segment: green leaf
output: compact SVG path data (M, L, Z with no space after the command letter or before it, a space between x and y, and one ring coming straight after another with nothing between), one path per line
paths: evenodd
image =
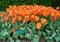
M21 42L18 38L16 41L17 42Z
M57 35L55 38L56 41L59 42L60 40L60 35Z
M54 27L53 23L51 25L50 23L50 28L53 32L54 31Z
M29 24L29 28L30 26L32 30L35 30L36 26L35 27L35 22L30 22Z
M37 35L40 37L42 34L42 32L41 31L37 31Z
M6 29L2 31L3 36L5 36L9 35L9 34Z
M58 17L57 22L60 22L60 18L59 19Z
M8 23L6 22L4 23L2 23L2 28L8 29Z
M14 42L14 41L11 37L9 38L10 42Z
M22 22L20 22L19 25L22 26L25 24Z
M48 23L47 23L42 26L42 30L47 27L45 26L48 26Z
M17 23L13 25L14 28L18 28L18 24Z
M11 24L9 24L8 27L9 29L11 26Z
M46 31L47 35L51 35L51 31L46 29Z
M47 39L47 42L53 42L53 39Z
M53 32L52 37L55 37L57 35L56 32Z
M59 34L59 30L56 30L57 34Z
M1 32L0 34L0 39L3 39L4 38Z
M44 38L47 39L45 40L50 39L50 40L54 38L50 36L48 36Z
M43 36L46 37L48 35L44 32L42 32Z
M57 29L59 32L60 30L60 22L58 22L56 23Z
M6 32L11 33L12 32L12 28L10 28L6 30L8 31Z
M29 25L26 23L25 22L24 27L27 27Z
M27 28L28 32L31 34L33 34L32 28L31 30L28 26Z
M22 34L19 34L17 35L21 37L19 38L24 38L26 36Z
M16 38L18 38L18 33L16 31L14 34L13 32L13 37Z
M36 35L34 35L34 37L31 42L38 42L40 37Z
M32 35L28 33L27 32L26 36L28 39L32 39Z
M2 28L5 28L5 24L6 23L2 24Z

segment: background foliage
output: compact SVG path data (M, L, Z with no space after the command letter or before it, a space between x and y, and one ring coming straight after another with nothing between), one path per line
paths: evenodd
M35 4L35 3L40 5L41 4L47 6L52 6L53 7L60 6L59 3L60 5L60 0L0 0L0 11L2 11L6 10L7 7L11 5L22 5L27 4L25 5L30 4Z

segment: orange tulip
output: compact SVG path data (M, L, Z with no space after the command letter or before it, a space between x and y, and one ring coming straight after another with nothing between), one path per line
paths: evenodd
M14 17L15 15L15 14L10 12L9 15L9 17Z
M36 27L38 30L41 29L42 25L40 22L37 22L36 25Z
M15 16L14 19L13 17L11 23L14 24L15 24L16 20Z
M10 11L13 7L11 6L9 6Z
M14 24L15 24L15 21L12 20L11 23Z
M25 23L29 21L29 16L25 16L24 20L22 21Z
M55 13L51 13L50 16L53 17L54 17Z
M5 20L8 21L9 19L9 17L6 17Z
M43 25L47 23L47 20L45 19L44 18L41 22Z
M5 17L6 15L7 14L3 13L2 12L1 17Z
M59 19L60 18L60 14L58 14Z
M44 11L43 12L43 16L47 17L49 14L50 13L46 10Z
M55 15L57 17L56 14L60 14L60 11L58 13L59 7L57 7L56 9L52 8L50 5L49 7L46 7L42 5L23 5L23 6L16 6L15 4L14 6L9 6L9 8L8 7L6 11L8 12L8 17L11 17L11 18L16 17L19 22L23 20L24 22L28 22L29 20L31 20L36 22L39 21L39 17L37 15L44 16L44 17L47 17L49 15L51 16L51 18L54 18L53 20L57 19L57 18L55 18ZM42 24L45 24L46 21L43 19L42 21ZM30 18L27 17L26 19L25 16L27 16L27 15L30 16ZM4 17L6 14L4 15L4 14L0 15L1 16ZM60 15L57 16L60 18ZM24 17L24 21L22 17ZM20 15L22 15L20 16ZM23 16L21 17L21 16ZM44 21L43 20L44 20ZM44 21L45 21L45 22Z
M39 21L39 17L37 16L35 16L35 20L36 22Z
M56 13L53 19L55 22L57 20L58 16Z
M56 21L57 17L54 17L53 20Z
M12 31L12 32L16 32L17 30L15 27Z
M15 21L17 19L14 17L13 16L12 21Z
M22 21L22 17L20 16L18 16L18 21L21 22Z
M30 20L34 21L35 19L35 15L31 15L30 18Z

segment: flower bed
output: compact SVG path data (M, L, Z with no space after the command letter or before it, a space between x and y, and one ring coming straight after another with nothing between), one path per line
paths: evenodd
M60 11L55 9L51 7L47 7L40 5L27 5L19 6L13 5L15 6L9 6L9 8L7 8L6 13L1 13L0 16L0 39L6 40L7 38L10 42L14 42L13 38L14 39L15 37L16 41L16 42L20 42L19 38L23 38L21 39L26 38L30 40L32 41L30 42L38 42L40 37L43 36L44 36L44 37L46 41L46 42L50 42L48 41L53 42L54 41L59 42L60 40L60 28L59 30L60 26Z

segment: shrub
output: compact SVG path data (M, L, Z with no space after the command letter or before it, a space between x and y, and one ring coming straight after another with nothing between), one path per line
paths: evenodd
M32 4L37 4L42 5L40 4L47 6L52 6L53 7L60 6L60 0L0 0L0 11L2 11L6 10L7 7L11 5L24 5L24 4L26 5L29 4L27 5Z

